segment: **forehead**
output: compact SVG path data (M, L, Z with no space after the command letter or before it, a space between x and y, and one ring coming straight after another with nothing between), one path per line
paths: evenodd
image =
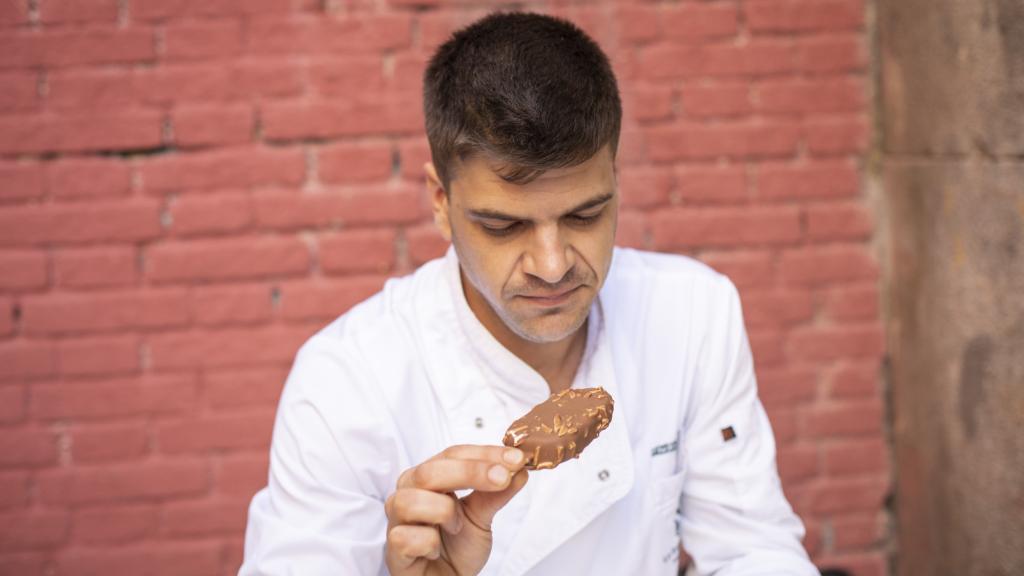
M565 209L595 196L615 191L615 176L614 163L607 146L587 160L575 166L548 170L527 184L509 183L498 174L498 165L482 157L473 157L461 162L458 168L458 176L450 183L452 204L466 210L497 210L536 214Z

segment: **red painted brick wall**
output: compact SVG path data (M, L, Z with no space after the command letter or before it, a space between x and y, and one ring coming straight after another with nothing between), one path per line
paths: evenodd
M268 443L279 390L297 346L316 329L377 289L388 276L406 273L444 249L429 223L420 167L428 155L422 131L419 86L424 60L451 30L500 4L479 0L0 0L0 574L233 574L240 562L246 505L265 480ZM570 17L594 35L614 60L627 107L621 155L621 244L696 255L730 275L741 288L764 400L774 422L785 489L808 525L807 546L817 560L868 576L883 575L884 503L889 477L878 369L883 352L877 267L869 244L875 227L863 193L862 170L869 130L866 11L861 0L724 0L668 2L611 0L596 2L536 2L523 5Z

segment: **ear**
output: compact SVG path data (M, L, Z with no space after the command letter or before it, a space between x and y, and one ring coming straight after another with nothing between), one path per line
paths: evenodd
M451 227L449 217L449 199L439 178L432 162L427 162L424 166L428 196L431 202L435 226L436 226L446 241L451 241Z

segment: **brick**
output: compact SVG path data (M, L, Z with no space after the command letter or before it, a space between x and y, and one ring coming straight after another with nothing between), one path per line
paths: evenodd
M751 0L745 3L745 19L750 30L756 33L761 32L777 33L782 32L798 33L802 32L858 30L862 28L864 19L864 4L858 0Z
M49 284L48 266L45 252L39 251L0 251L0 291L29 291L44 288Z
M76 249L63 249L55 252L53 256L54 284L59 287L70 288L99 288L122 287L135 284L139 276L137 260L138 256L135 248L128 246L109 246L103 247Z
M308 248L300 239L287 237L257 237L251 238L234 237L221 240L199 240L155 245L146 252L146 278L155 283L190 282L202 282L214 280L236 280L286 276L301 276L307 274L310 268L310 256Z
M0 92L0 113L23 111L37 109L40 104L40 98L38 92L38 74L34 72L14 72L10 73L0 73L0 86L4 86L4 90Z
M187 191L196 189L227 188L232 189L271 185L298 185L304 181L306 170L305 159L301 149L292 149L246 148L184 154L175 154L155 158L142 164L141 174L144 188L149 192L160 193L175 191Z
M92 23L114 25L118 20L118 0L47 0L39 4L39 16L42 23L46 25L76 23Z
M879 437L869 439L844 441L835 443L829 443L824 449L824 468L827 475L836 477L887 474L889 466L889 455L887 447L883 439Z
M686 4L666 6L659 15L660 22L665 32L665 38L672 42L689 43L702 43L712 40L736 35L738 31L738 12L736 5L726 4Z
M169 61L225 59L235 57L242 52L242 22L238 20L190 22L183 24L171 23L165 29L163 58Z
M810 320L814 316L815 304L811 292L807 290L774 290L770 292L748 292L743 295L743 305L745 322L748 327L785 327L803 323Z
M868 141L868 124L863 118L840 118L838 119L805 119L802 124L802 137L805 141L809 152L814 156L829 156L861 153L867 149Z
M0 389L0 424L7 425L19 423L25 420L27 413L28 399L27 388L23 386L5 386Z
M829 398L867 398L874 397L880 394L880 360L871 362L853 363L846 363L839 365L828 380Z
M244 498L216 498L197 501L179 502L166 510L163 521L163 532L169 536L197 537L241 534L245 532L249 500Z
M131 16L133 20L145 21L154 20L176 20L187 17L261 16L278 18L290 11L291 4L290 0L133 0L131 6Z
M433 224L425 224L407 229L405 233L407 248L411 266L418 266L430 260L443 256L447 250L450 244L441 234Z
M410 186L388 186L348 190L299 194L274 192L254 194L254 203L256 222L260 227L276 230L292 230L302 228L324 228L342 226L401 224L418 221L424 215L422 191Z
M701 75L703 54L698 47L688 46L657 44L647 47L639 48L636 61L636 72L639 77L656 81L680 80L693 78Z
M797 40L796 59L798 70L806 74L819 74L861 72L867 67L867 56L860 35L832 36L805 38Z
M799 138L799 130L796 125L784 123L760 122L756 123L732 122L712 125L698 124L652 129L647 132L647 136L650 159L656 162L687 160L707 160L725 157L738 159L788 157L795 155Z
M269 102L262 107L262 122L264 139L274 142L287 142L299 140L378 135L383 136L398 136L422 133L424 123L421 98L417 93L399 95L381 95L372 99L364 96L355 101L333 100L310 102L303 101Z
M187 237L205 235L238 233L247 230L251 225L253 219L251 201L247 194L239 192L196 197L182 197L174 201L170 208L171 222L170 230L173 234Z
M215 486L218 493L235 496L239 495L250 497L267 484L269 463L269 452L258 454L239 454L227 456L221 459L221 464L215 479Z
M868 240L871 236L874 229L874 225L871 217L864 205L857 203L841 203L837 204L815 205L807 207L807 233L809 239L820 241L849 240Z
M137 544L126 547L69 548L56 553L56 572L60 574L70 573L79 574L113 574L117 573L144 574L148 576L171 576L187 574L191 576L220 576L221 572L221 554L219 542L162 542Z
M70 514L63 510L45 510L20 511L12 513L0 514L0 551L41 549L57 547L66 541L70 528Z
M303 93L305 85L303 70L291 61L286 59L277 61L261 59L257 61L232 63L227 69L230 81L228 88L228 95L233 98L240 99L250 99L254 97L273 98L296 96ZM223 69L215 66L214 70Z
M826 317L838 322L849 321L867 321L880 319L879 289L875 284L868 285L836 288L827 292L824 304L824 310Z
M51 342L19 340L7 340L0 342L0 381L30 379L51 376L56 373L57 365L57 358L56 349Z
M157 371L205 368L276 366L289 365L298 349L322 324L315 325L301 324L283 326L275 325L254 328L214 330L195 332L161 334L150 337L149 342L152 369ZM254 355L253 350L259 350L259 354Z
M153 536L157 533L160 519L159 511L156 505L114 505L93 506L74 511L73 522L72 541L77 544L96 545L122 544L140 541Z
M50 554L43 552L17 552L0 555L0 574L23 575L34 574L46 574L50 563Z
M675 178L677 183L679 200L684 204L728 204L743 203L747 201L749 197L746 172L745 168L735 166L713 167L684 166L675 169Z
M0 297L0 337L10 336L14 333L15 325L15 316L18 312L19 308L16 307L15 301L9 298Z
M138 28L122 29L89 28L68 30L20 31L0 36L0 68L48 68L74 66L113 64L135 64L151 62L155 59L155 46L154 35L151 30Z
M73 461L77 464L106 462L124 460L134 460L142 458L148 451L149 436L146 425L141 423L89 426L77 427L71 431L71 452Z
M378 143L360 144L342 143L325 146L318 153L318 170L320 181L331 184L347 184L385 181L392 175L393 150L389 143Z
M7 467L43 467L57 464L57 435L52 431L41 429L16 429L5 431L0 438L0 466Z
M66 384L41 384L32 388L30 409L34 418L45 420L108 420L116 418L166 414L178 414L192 410L197 396L197 384L193 375L149 375L141 378L108 378L101 381L77 382Z
M7 162L0 162L0 202L13 202L40 199L45 195L45 191L42 164L37 163Z
M818 565L834 569L840 569L857 576L885 576L889 574L889 561L884 552L871 552L869 553L845 554L833 554L823 555L815 559Z
M264 368L262 369L243 369L206 372L204 376L205 397L210 407L218 411L244 409L258 407L274 408L277 404L289 371L281 368Z
M268 322L271 318L272 311L273 289L269 286L263 285L241 286L224 286L198 287L192 291L192 316L196 324L203 326L219 326L239 324L256 324Z
M29 4L20 0L8 0L0 3L0 25L5 26L13 26L29 23ZM17 573L15 572L3 572L6 573Z
M663 35L662 25L663 11L655 6L616 6L615 20L618 30L620 40L632 44L645 44L659 39Z
M757 208L744 209L722 208L679 208L660 211L651 216L651 228L654 245L657 249L703 246L755 246L769 244L790 244L801 238L799 210L795 208Z
M52 505L106 503L124 503L142 500L156 500L198 495L207 491L210 483L209 463L197 458L179 458L96 466L80 466L69 469L41 471L37 478L40 501Z
M797 410L790 407L783 407L766 407L777 445L782 446L793 442L797 435Z
M757 376L759 397L766 406L793 406L813 401L818 393L818 371L809 367L804 367L787 365L778 368L759 370Z
M421 137L414 139L405 139L400 141L399 148L399 159L401 174L404 179L415 181L418 183L425 181L425 176L424 165L428 162L432 162L431 152L427 141L425 137Z
M670 193L675 185L674 175L669 169L662 167L640 166L628 166L620 169L618 175L618 184L622 208L647 208L668 205Z
M290 320L309 320L324 321L331 320L346 312L353 306L380 291L386 278L378 276L352 276L341 279L327 281L319 280L287 283L281 286L281 313L284 318Z
M30 476L28 471L7 471L0 472L0 510L6 510L26 507L30 499Z
M116 159L90 158L70 158L59 160L48 165L46 172L47 189L54 198L71 200L116 197L125 197L131 193L131 168L127 162Z
M377 53L408 48L412 41L412 18L410 14L394 13L390 14L352 16L334 19L294 20L263 18L252 22L248 31L248 52L257 55L346 54Z
M24 333L31 335L48 335L123 331L135 329L162 329L186 325L189 320L188 296L184 290L159 290L145 289L137 291L82 294L52 293L43 296L27 297L22 300L22 324Z
M763 82L758 88L757 109L763 113L774 114L804 115L815 114L838 114L865 111L866 103L865 87L862 80L842 77L822 77L810 80L804 79L789 79Z
M66 116L44 115L0 118L0 154L28 154L54 152L81 152L142 150L156 148L162 145L162 120L158 112L144 111L123 111L119 112L99 112L93 115L80 115Z
M888 490L887 482L883 479L866 478L868 479L834 479L815 488L811 493L809 507L815 513L860 512L873 512L881 509Z
M139 371L141 365L138 339L133 336L123 336L119 337L85 338L61 341L58 346L59 367L61 375L110 375L131 374Z
M185 452L198 452L207 453L213 451L253 449L266 449L269 445L274 422L273 410L257 413L235 414L195 417L177 421L166 421L159 424L156 431L156 444L159 451L166 454L177 454Z
M725 82L706 85L694 85L684 87L681 92L682 108L685 116L697 119L724 117L740 117L751 114L753 107L750 96L750 86L746 83Z
M777 453L777 466L780 477L785 486L789 486L810 480L817 476L820 468L818 451L815 446L796 446L780 448Z
M395 232L389 229L356 229L322 236L318 238L320 267L326 273L343 275L364 272L386 273L396 265Z
M784 283L791 285L819 286L852 282L875 281L879 276L878 266L868 252L867 248L861 245L829 245L792 250L783 252L779 264L780 276Z
M862 325L850 325L839 327L813 327L796 329L789 336L787 344L793 358L802 358L809 361L828 361L847 358L864 358L881 357L885 345L883 332L879 323Z
M664 120L674 116L675 102L675 95L669 87L662 87L658 86L650 87L641 86L622 92L623 109L627 117L642 122L650 122Z
M172 114L174 141L182 149L210 146L223 146L248 143L253 139L254 127L254 112L250 107L243 105L178 108Z
M419 53L405 53L395 57L393 65L386 71L385 78L387 85L386 89L397 92L414 91L422 91L422 83L428 63L428 55Z
M343 58L319 60L310 64L308 71L311 88L319 95L326 97L352 97L369 92L379 93L386 89L386 80L384 76L384 61L381 55L354 55Z
M450 37L456 30L469 24L477 18L482 17L485 13L481 10L437 10L439 11L424 12L419 19L420 37L419 48L425 52L431 52ZM402 2L406 2L411 0L397 0Z
M707 252L702 254L701 260L719 272L727 275L743 294L748 290L774 285L775 276L775 259L772 253L764 250L751 251Z
M624 211L619 214L615 240L615 245L641 249L650 249L649 242L650 233L648 219L645 214L631 211Z
M779 331L771 329L756 329L749 332L749 340L755 362L759 369L764 368L780 366L786 360L783 344L784 337Z
M833 534L833 547L836 552L851 552L871 549L881 545L885 536L885 522L876 514L860 514L835 518L831 521Z
M790 73L796 71L796 53L790 41L768 40L759 40L755 39L746 44L738 45L726 43L709 45L703 48L698 59L698 75L716 78L721 77L766 77Z
M862 436L878 437L881 433L884 412L881 400L877 398L854 401L845 401L839 404L817 407L805 415L804 428L803 433L815 437L833 437L838 438Z

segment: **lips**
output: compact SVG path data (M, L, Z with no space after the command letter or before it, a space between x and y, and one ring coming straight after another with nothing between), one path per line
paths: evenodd
M551 301L560 300L569 295L579 288L581 286L577 286L562 292L549 295L539 294L525 295L521 295L522 297L539 301Z

